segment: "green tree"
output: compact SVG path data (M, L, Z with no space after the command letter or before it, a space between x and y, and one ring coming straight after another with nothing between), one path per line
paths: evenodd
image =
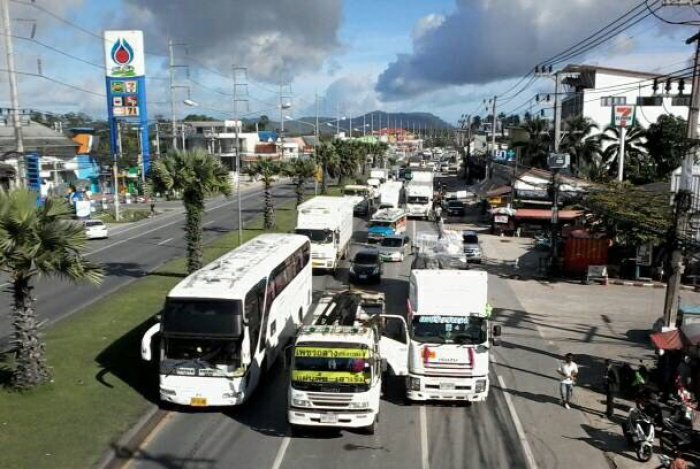
M536 118L525 122L523 128L528 134L528 140L523 142L519 142L513 145L516 148L521 148L522 162L524 166L543 168L547 168L547 158L549 153L550 141L549 126L548 122L542 119Z
M276 224L275 219L274 207L271 189L275 176L281 173L281 167L279 163L268 158L258 157L257 161L248 167L246 173L252 177L259 177L264 187L264 229L269 230L274 228Z
M172 152L153 164L151 174L154 191L163 193L174 191L181 192L186 215L185 231L188 273L192 273L202 267L202 221L205 207L204 203L207 196L222 194L226 196L230 195L231 189L229 173L220 163L218 159L201 150L179 152Z
M76 282L83 281L98 284L102 279L102 270L84 258L82 252L86 242L84 227L80 223L70 220L74 212L64 199L48 199L43 207L36 207L36 193L23 189L8 191L0 191L0 269L9 275L12 294L11 320L13 328L13 342L16 352L16 364L11 377L11 386L18 390L27 390L51 380L51 373L46 361L45 348L39 332L41 323L37 318L34 303L32 281L38 276L51 276L63 278Z
M594 134L598 127L591 119L580 116L569 118L565 123L565 134L561 142L561 147L564 151L568 152L571 158L571 168L576 176L586 176L590 168L598 164L600 149L600 139Z
M625 138L624 173L627 179L633 180L643 178L644 174L648 173L649 164L648 155L645 146L645 130L638 125L634 125L626 130ZM620 135L621 137L620 129L614 126L608 126L600 136L603 159L604 163L608 169L609 174L617 175L618 164L614 164L618 159L619 155Z
M261 115L258 120L259 130L266 130L267 126L269 125L270 121L269 117L266 115Z
M192 121L197 122L197 121L201 122L203 121L205 122L216 121L216 119L207 115L201 114L190 114L186 116L185 116L183 120L183 121L188 122Z
M298 206L304 202L304 185L307 180L315 176L316 170L316 165L313 160L297 158L285 164L282 170L283 174L292 178L295 179L296 206Z
M597 190L589 194L583 201L584 207L598 218L609 236L619 244L632 247L645 243L659 243L665 241L667 235L673 224L672 210L669 203L668 194L648 191L636 188L628 182L619 183L615 182L607 185L603 190Z
M667 180L671 172L681 165L685 154L691 149L686 140L687 125L687 121L681 117L666 114L662 114L657 120L657 122L651 124L646 131L646 142L645 146L648 152L650 161L653 166L653 180Z
M332 143L324 142L317 146L317 153L315 157L316 161L322 168L321 189L321 194L327 194L327 177L330 172L334 171L339 160L335 147Z

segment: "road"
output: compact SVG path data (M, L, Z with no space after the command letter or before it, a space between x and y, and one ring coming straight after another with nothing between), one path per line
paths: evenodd
M77 285L57 279L39 279L35 284L34 294L37 298L35 306L39 317L47 321L48 325L67 316L104 297L138 278L142 277L167 262L185 255L185 245L183 232L184 216L181 210L177 209L136 224L117 226L110 231L110 237L105 240L92 240L88 243L87 252L88 259L103 266L105 273L104 281L100 287L83 284ZM235 196L228 199L219 198L207 202L204 223L204 243L237 228L236 203ZM242 205L244 222L260 215L262 211L262 190L259 184L249 188L242 188ZM11 295L6 291L0 294L0 351L6 346L11 327L9 315ZM293 197L293 186L281 184L274 188L273 193L278 203Z
M257 393L246 406L224 410L171 412L134 455L128 466L139 468L185 467L192 468L236 467L255 468L410 468L503 467L512 468L527 467L526 458L504 394L498 385L493 386L487 402L471 405L406 405L388 388L381 405L381 418L375 435L370 436L347 430L308 431L300 437L291 437L286 418L288 376L278 363ZM402 263L387 264L382 282L376 289L387 294L387 313L405 315L411 257ZM314 276L314 290L340 286L331 276ZM410 221L408 233L434 229L430 223ZM357 219L356 235L364 230L362 223ZM492 295L498 296L510 292L494 291ZM341 269L339 279L343 280L347 273ZM491 376L492 384L499 381L495 374Z

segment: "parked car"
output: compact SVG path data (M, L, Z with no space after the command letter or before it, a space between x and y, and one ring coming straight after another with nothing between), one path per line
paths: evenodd
M448 216L465 216L465 203L460 200L448 200L446 210Z
M383 261L389 261L402 262L409 248L410 242L410 238L407 236L397 235L399 236L388 236L383 238L379 248L380 256Z
M108 238L108 231L107 227L103 221L99 220L86 220L84 223L86 238L89 239L103 239Z
M467 262L481 263L482 259L480 243L478 235L475 231L464 231L462 234L463 244L463 248L464 252Z
M351 266L349 272L349 280L354 283L369 282L379 283L381 281L382 269L382 263L379 252L378 250L373 250L365 249L356 253L351 263Z

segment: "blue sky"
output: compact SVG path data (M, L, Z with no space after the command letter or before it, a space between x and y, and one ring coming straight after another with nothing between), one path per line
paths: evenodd
M99 66L103 63L102 41L41 11L41 7L99 35L103 29L144 29L147 33L148 62L150 115L169 113L166 36L189 44L187 56L184 47L176 48L177 62L190 64L190 80L180 68L176 82L190 85L190 96L202 105L199 111L222 119L231 115L230 67L233 62L249 67L249 113L266 113L275 118L279 80L291 80L293 108L287 114L297 117L314 113L315 92L320 95L322 114L356 115L378 109L393 112L429 111L454 124L461 114L483 113L481 99L504 91L539 61L562 50L609 22L612 18L639 4L639 0L618 0L613 6L605 0L582 0L575 2L539 0L535 9L531 0L322 0L214 0L195 2L183 0L37 0L40 9L11 1L12 17L37 20L36 40ZM69 83L74 89L37 77L20 76L21 106L55 112L83 111L100 118L106 113L103 70L54 52L34 41L16 39L17 69L35 74L40 58L44 75ZM589 63L663 73L683 68L693 49L683 43L694 28L666 25L651 17L587 54L562 63ZM503 111L525 111L535 93L549 91L549 80L540 80L505 105ZM667 7L657 12L670 20L700 19L695 12ZM14 22L15 35L27 37L31 28L25 23ZM186 97L186 90L177 89L177 103ZM8 96L0 95L0 106L8 106ZM179 115L193 110L178 104ZM2 73L0 80L3 90L8 79Z

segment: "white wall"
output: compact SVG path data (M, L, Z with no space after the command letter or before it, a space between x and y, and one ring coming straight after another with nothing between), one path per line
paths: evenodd
M602 97L625 97L627 105L636 105L638 96L653 96L653 80L644 80L644 78L631 76L615 75L609 72L596 72L596 89L585 90L583 96L583 115L597 123L601 131L612 122L612 106L602 106ZM664 114L671 114L682 117L687 119L688 111L688 106L672 106L673 97L678 96L677 81L673 80L669 95L662 98L662 106L636 106L636 121L644 128L657 121L658 117ZM665 92L665 81L659 80L657 95ZM689 95L691 91L691 80L686 79L684 95Z

